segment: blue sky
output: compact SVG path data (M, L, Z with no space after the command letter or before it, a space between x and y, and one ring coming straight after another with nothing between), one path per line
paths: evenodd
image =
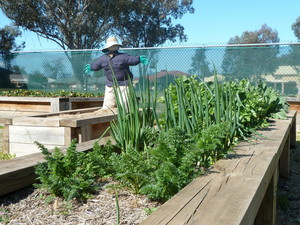
M230 38L236 35L241 35L245 30L252 31L257 30L264 24L266 24L272 28L277 30L280 38L280 42L293 42L297 40L291 28L291 24L295 22L297 17L300 16L300 0L254 0L250 1L234 0L194 0L193 5L195 9L195 14L184 14L183 18L173 23L179 23L185 27L185 32L188 37L188 42L183 45L193 45L197 44L202 45L213 45L226 44ZM17 42L26 41L26 51L37 50L56 50L60 48L53 42L37 37L37 35L28 31L23 31L23 35ZM1 11L0 13L0 27L10 24L10 20L5 17Z

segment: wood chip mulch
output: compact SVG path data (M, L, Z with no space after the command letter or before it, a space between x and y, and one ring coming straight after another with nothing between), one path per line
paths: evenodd
M78 225L82 224L89 225L113 225L117 224L117 209L116 204L115 191L110 188L104 188L85 202L76 202L78 201L65 202L61 199L52 197L44 190L35 188L31 186L4 196L1 196L0 201L0 224L36 225L59 225L63 224L70 225ZM148 216L147 212L154 209L160 205L156 202L151 202L144 196L136 195L125 189L117 189L120 214L120 224L137 225ZM107 187L113 185L112 180L106 184Z

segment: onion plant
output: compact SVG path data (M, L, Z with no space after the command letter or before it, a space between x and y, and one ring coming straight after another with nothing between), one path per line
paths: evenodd
M150 86L148 79L144 79L145 85L144 84L145 90L141 90L139 98L138 97L131 81L129 83L127 95L127 99L126 104L123 100L121 96L120 89L115 80L114 92L115 92L117 107L118 109L117 120L111 123L111 134L114 138L118 147L123 151L127 151L130 147L137 150L142 150L148 145L151 140L151 135L155 133L154 124L160 130L160 126L158 122L158 117L156 113L156 107L157 89L155 84L153 94L152 96Z

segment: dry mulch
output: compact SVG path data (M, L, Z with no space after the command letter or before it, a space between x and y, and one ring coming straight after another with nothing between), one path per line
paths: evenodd
M90 225L113 225L117 224L117 219L116 194L115 190L111 188L105 188L101 190L91 198L84 202L70 201L72 202L66 202L58 198L54 198L44 190L34 188L31 186L5 196L0 199L0 221L3 220L0 224L49 225L56 225L60 224L77 225L81 224ZM125 189L118 188L117 190L120 213L120 224L137 225L148 216L147 211L155 209L158 205L158 203L149 201L145 196L136 195ZM111 180L105 185L116 185Z

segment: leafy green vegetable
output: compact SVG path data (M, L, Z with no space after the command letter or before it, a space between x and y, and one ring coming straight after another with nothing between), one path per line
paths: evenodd
M64 91L65 90L57 91L51 91L47 92L39 90L28 90L20 89L17 89L13 90L8 90L2 91L0 92L0 96L14 96L33 97L102 97L105 95L102 93L90 93L84 92Z
M67 200L78 199L85 199L98 188L95 184L95 182L99 165L95 165L92 159L89 155L82 152L76 151L76 140L72 140L72 142L67 150L65 155L59 148L55 148L54 152L52 153L41 144L37 142L36 143L41 150L45 157L46 161L45 163L39 163L36 168L36 173L41 183L36 185L37 187L41 187L45 188L49 191L55 196L62 197Z

